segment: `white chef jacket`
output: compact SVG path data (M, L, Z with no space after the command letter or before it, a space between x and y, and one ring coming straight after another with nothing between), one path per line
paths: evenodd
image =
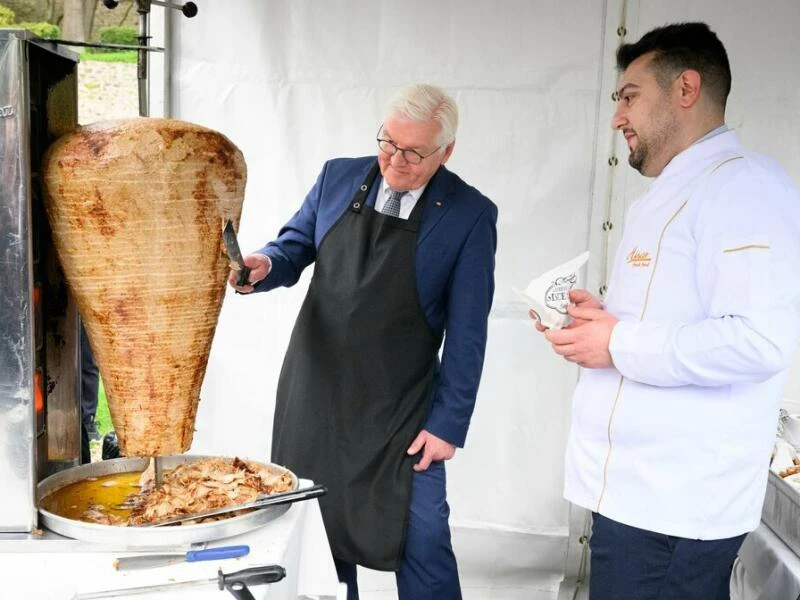
M582 369L573 404L573 416L566 457L565 498L618 522L655 532L694 539L721 539L752 531L759 524L786 371L800 338L800 194L792 181L774 162L744 150L735 132L727 131L696 143L675 157L652 183L647 193L630 207L607 292L605 309L620 319L612 333L609 348L615 368Z

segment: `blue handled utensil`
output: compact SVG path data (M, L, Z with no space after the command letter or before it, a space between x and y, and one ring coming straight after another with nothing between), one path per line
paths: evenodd
M240 557L249 554L250 548L246 545L237 545L189 551L185 553L175 553L152 555L140 555L117 558L114 562L115 569L122 571L159 567L184 562L191 562L228 559Z

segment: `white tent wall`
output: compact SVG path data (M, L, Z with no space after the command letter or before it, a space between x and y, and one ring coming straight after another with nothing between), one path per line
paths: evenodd
M198 0L199 14L193 19L171 16L167 113L225 132L244 152L249 174L239 239L245 253L270 240L299 206L326 158L375 154L374 140L386 101L401 85L421 81L439 84L454 94L462 113L458 139L449 167L494 200L499 208L496 289L483 379L466 447L448 464L448 487L455 546L468 599L553 598L565 571L574 576L580 555L577 545L584 514L574 510L568 562L569 507L561 497L563 455L576 370L556 357L534 330L510 288L590 247L589 289L601 287L622 226L625 208L647 183L627 166L627 149L609 127L616 76L613 66L618 26L625 24L629 41L654 26L675 20L707 20L727 45L735 75L728 122L739 130L746 144L773 156L800 180L800 82L796 31L800 29L800 2L773 0L759 4L744 0L641 2L617 0L429 2L222 0ZM202 392L192 452L268 458L277 378L295 318L311 277L310 268L295 287L247 297L227 293L216 334ZM387 574L362 573L364 589L392 590L393 578ZM795 368L786 395L800 398L800 379ZM363 598L393 597L393 592L375 592ZM610 167L608 157L617 156L620 164Z
M454 539L466 585L501 583L557 591L566 553L567 507L560 494L562 458L568 420L567 407L576 372L552 356L511 294L511 285L525 285L533 275L584 250L587 246L593 154L604 4L587 0L579 5L581 20L571 23L576 7L560 8L560 2L510 3L501 10L493 3L454 3L294 2L241 3L202 2L196 19L178 21L172 76L173 115L221 130L242 148L248 163L249 179L240 235L242 248L253 249L270 239L298 207L327 157L375 154L375 137L386 101L400 87L416 80L441 84L455 96L461 109L461 127L450 167L497 202L500 208L497 283L484 378L466 448L448 465ZM250 298L229 294L224 305L204 385L193 450L268 456L276 381L291 328L308 283L309 272L296 287ZM373 588L394 585L390 577L375 580Z

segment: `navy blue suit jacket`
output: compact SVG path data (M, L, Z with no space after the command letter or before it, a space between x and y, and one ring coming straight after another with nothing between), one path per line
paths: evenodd
M434 335L445 336L425 428L431 433L458 446L463 446L473 410L483 365L487 333L487 320L493 297L497 207L486 197L442 166L429 181L417 240L416 271L419 300ZM373 156L353 159L335 159L327 162L300 209L281 230L277 239L257 252L271 257L272 268L268 276L255 287L255 291L266 291L276 287L294 285L305 267L314 261L320 244L328 231L348 208L353 197L377 159ZM367 203L373 207L379 186L379 177L370 190Z

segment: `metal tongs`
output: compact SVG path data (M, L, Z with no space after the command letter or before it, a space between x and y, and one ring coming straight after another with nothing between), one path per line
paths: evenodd
M327 487L318 484L304 489L271 495L261 495L251 502L234 505L230 505L198 513L190 514L142 524L140 527L157 527L191 521L236 511L248 509L256 509L315 498L327 494Z

